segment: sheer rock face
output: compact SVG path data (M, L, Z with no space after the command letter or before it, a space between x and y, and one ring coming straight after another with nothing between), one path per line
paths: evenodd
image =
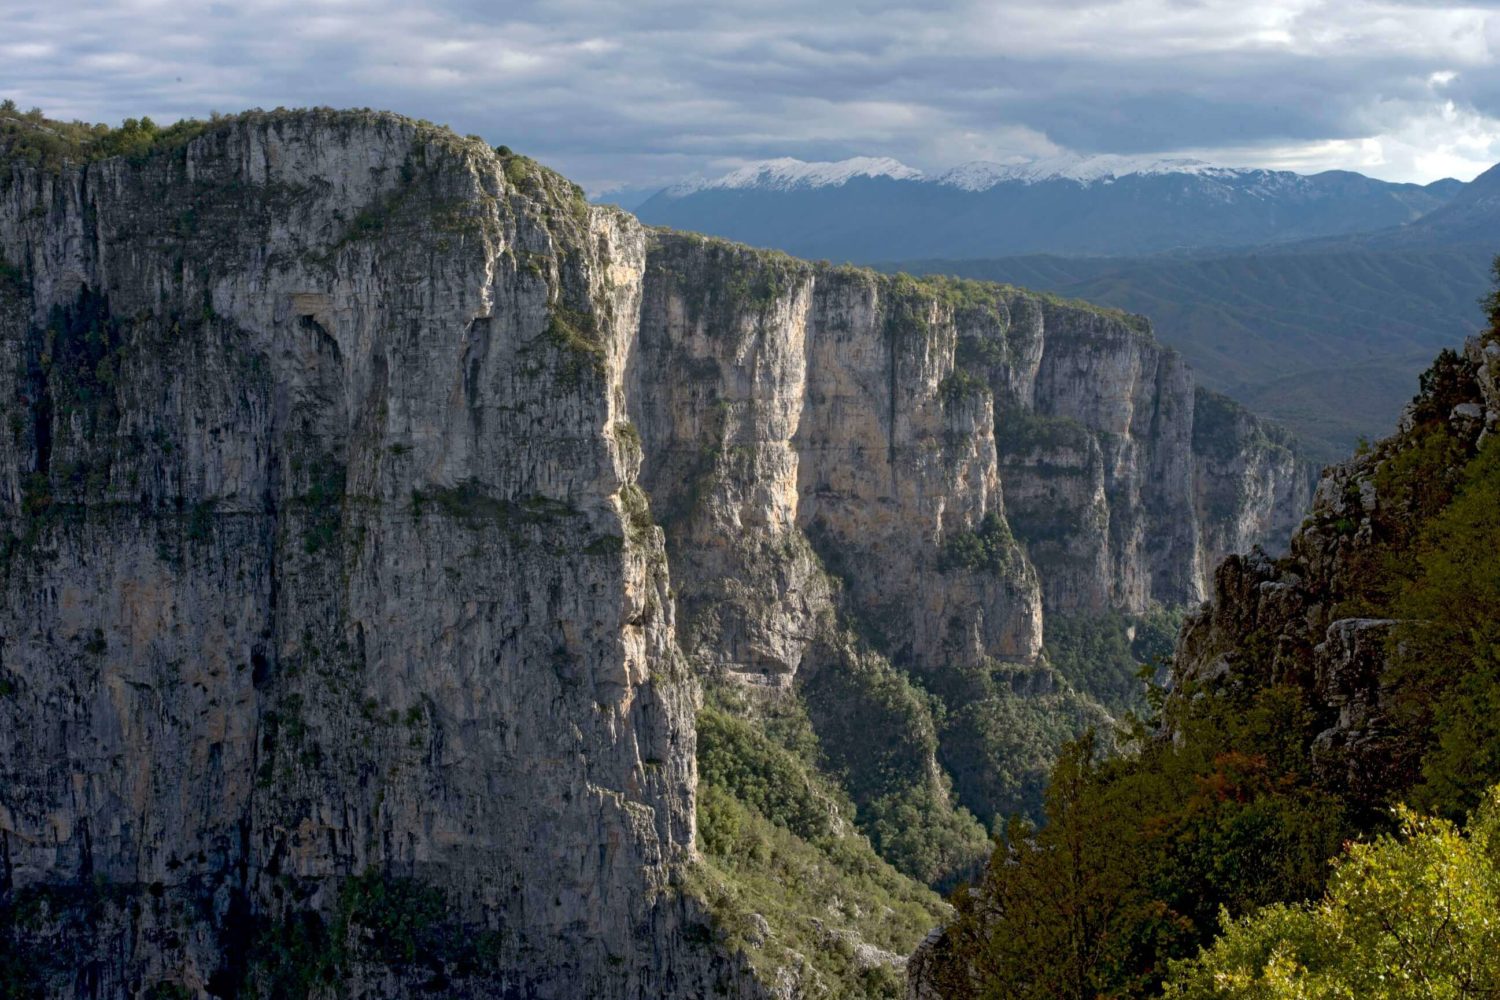
M569 211L568 191L516 189L484 146L437 147L430 133L396 119L309 116L240 122L139 167L113 160L48 178L16 170L0 199L0 250L32 277L7 302L1 371L9 382L0 492L9 533L2 670L15 691L0 701L0 820L6 887L101 880L144 902L98 950L91 975L105 996L167 972L190 988L226 988L255 925L302 909L336 912L338 878L371 868L436 886L475 936L488 932L506 987L543 997L695 995L715 968L685 943L668 873L693 852L693 687L676 650L660 532L624 515L639 458L614 437L646 253L641 227L610 211ZM561 342L548 317L597 314L588 351ZM78 316L83 288L108 308Z
M1013 304L1012 342L1041 344L1039 363L1018 363L995 391L1005 402L999 423L1002 469L1012 523L1040 572L1048 611L1144 610L1152 601L1170 604L1194 603L1206 596L1210 570L1224 555L1255 543L1283 546L1311 489L1311 472L1278 429L1264 425L1228 399L1196 388L1179 355L1156 344L1147 330L1102 315L1024 299ZM1032 347L1021 355L1027 361L1038 352Z
M644 484L665 521L691 658L761 683L789 684L830 615L831 597L815 556L843 582L854 610L901 665L924 672L986 660L1031 663L1041 647L1043 606L1064 611L1144 610L1152 601L1174 604L1203 599L1209 567L1234 548L1285 540L1310 490L1310 471L1280 434L1221 397L1197 391L1180 357L1156 344L1141 320L1064 305L998 285L953 292L856 270L817 265L682 234L659 232L649 252L631 411L645 447ZM987 517L1005 526L980 566L953 559L954 542L985 529Z
M892 282L867 272L819 267L676 234L659 234L649 258L642 322L637 417L647 457L643 482L665 516L694 659L764 683L789 684L813 638L830 623L832 608L823 563L844 580L854 606L885 635L898 660L923 670L986 658L1031 662L1041 647L1041 607L1035 574L1014 542L1004 539L1003 569L946 565L941 556L944 539L978 529L988 514L1004 520L990 400L984 392L957 399L943 387L954 374L955 320L937 301L897 293Z
M11 165L0 177L0 571L0 895L44 900L32 935L53 995L124 995L162 981L228 996L288 927L349 933L348 877L368 872L441 891L449 938L474 943L442 969L359 963L340 995L397 996L438 985L455 995L647 997L757 991L738 960L720 954L673 872L694 858L694 666L785 687L835 616L835 583L908 668L1038 657L1044 607L1132 606L1197 596L1204 559L1279 524L1299 473L1289 459L1225 452L1208 463L1194 441L1194 392L1179 361L1121 320L1002 289L980 304L949 301L929 287L646 229L526 162L391 115L244 115L171 152L50 173ZM1007 505L1080 512L1079 538L1030 540L1041 574L1008 529ZM87 953L69 953L59 886L87 897L101 931ZM1007 413L1067 419L1070 437L1005 443Z

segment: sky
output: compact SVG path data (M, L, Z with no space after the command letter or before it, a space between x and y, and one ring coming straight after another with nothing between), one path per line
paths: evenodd
M638 192L784 155L811 161L885 155L930 172L968 161L1095 153L1185 155L1231 166L1355 170L1385 179L1426 182L1450 175L1466 181L1500 160L1500 0L1469 4L1351 0L1020 0L985 2L605 0L244 0L211 4L176 0L0 0L0 95L60 118L113 122L145 114L161 122L253 107L323 106L388 108L506 144L568 174L595 195Z

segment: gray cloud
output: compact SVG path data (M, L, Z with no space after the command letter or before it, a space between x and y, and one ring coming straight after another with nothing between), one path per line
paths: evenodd
M161 120L241 107L316 104L390 107L527 151L597 190L661 184L779 154L814 159L886 154L930 170L968 159L1057 151L1194 154L1226 161L1318 169L1341 166L1392 178L1426 180L1449 173L1471 176L1500 157L1500 2L1457 5L1379 0L1083 0L956 1L924 6L875 0L765 0L755 3L452 0L418 5L392 0L245 0L230 4L137 0L0 2L0 93L59 116L111 121L146 113Z

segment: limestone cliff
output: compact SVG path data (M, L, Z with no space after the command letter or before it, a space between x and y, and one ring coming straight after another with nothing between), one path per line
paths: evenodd
M804 696L831 764L872 811L913 787L951 813L950 788L981 813L997 809L997 690L1045 710L1059 683L1040 658L1044 606L1129 609L1198 597L1209 559L1283 524L1303 474L1290 453L1243 413L1205 431L1189 375L1136 321L996 287L879 277L645 228L526 160L394 115L313 112L241 115L152 152L57 169L0 163L0 573L0 904L49 996L297 994L652 997L758 993L768 978L722 941L681 872L695 863L695 704L701 675ZM844 717L859 698L903 729L875 734ZM940 693L959 719L941 733L925 700L906 676ZM897 768L862 756L873 737L905 754Z
M991 369L990 383L1002 404L998 428L1003 478L1010 498L1011 523L1040 572L1048 610L1095 612L1110 608L1139 612L1153 602L1171 605L1195 603L1206 596L1209 576L1219 558L1257 542L1282 548L1311 490L1312 471L1283 430L1258 421L1229 399L1196 387L1180 356L1156 343L1142 318L1090 311L1018 294L1010 302L1009 355Z
M108 931L77 954L58 953L46 984L57 995L129 996L158 980L226 996L239 991L249 954L314 927L307 950L338 947L329 913L380 924L341 879L375 871L370 910L441 894L437 909L473 942L434 969L396 965L344 995L386 995L445 981L465 966L501 970L483 991L544 996L691 995L730 967L688 944L668 870L693 852L693 686L676 651L662 542L634 483L640 455L616 435L647 243L640 227L534 171L505 173L489 148L387 116L315 114L247 117L139 164L116 158L55 174L12 168L0 196L0 253L25 277L6 288L0 367L8 424L0 475L6 542L0 814L6 892L51 885L89 894ZM41 915L62 919L73 899L42 897Z
M790 683L829 593L815 577L813 553L841 579L893 658L924 673L954 661L1034 662L1042 637L1041 608L1141 611L1152 602L1183 604L1205 597L1209 571L1224 554L1259 542L1283 546L1311 489L1310 471L1280 430L1261 423L1226 398L1196 389L1178 355L1155 344L1143 319L1048 299L1004 286L877 276L869 271L815 265L689 235L658 232L649 255L632 413L647 456L641 478L667 525L674 577L690 627L688 650L704 661L761 682Z

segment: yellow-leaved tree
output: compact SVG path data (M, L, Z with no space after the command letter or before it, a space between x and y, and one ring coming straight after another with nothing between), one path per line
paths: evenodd
M1173 963L1163 996L1177 1000L1461 1000L1500 997L1500 789L1491 790L1464 830L1448 821L1400 809L1400 833L1351 846L1340 860L1324 898L1304 905L1272 905L1226 924L1220 936L1195 959Z

